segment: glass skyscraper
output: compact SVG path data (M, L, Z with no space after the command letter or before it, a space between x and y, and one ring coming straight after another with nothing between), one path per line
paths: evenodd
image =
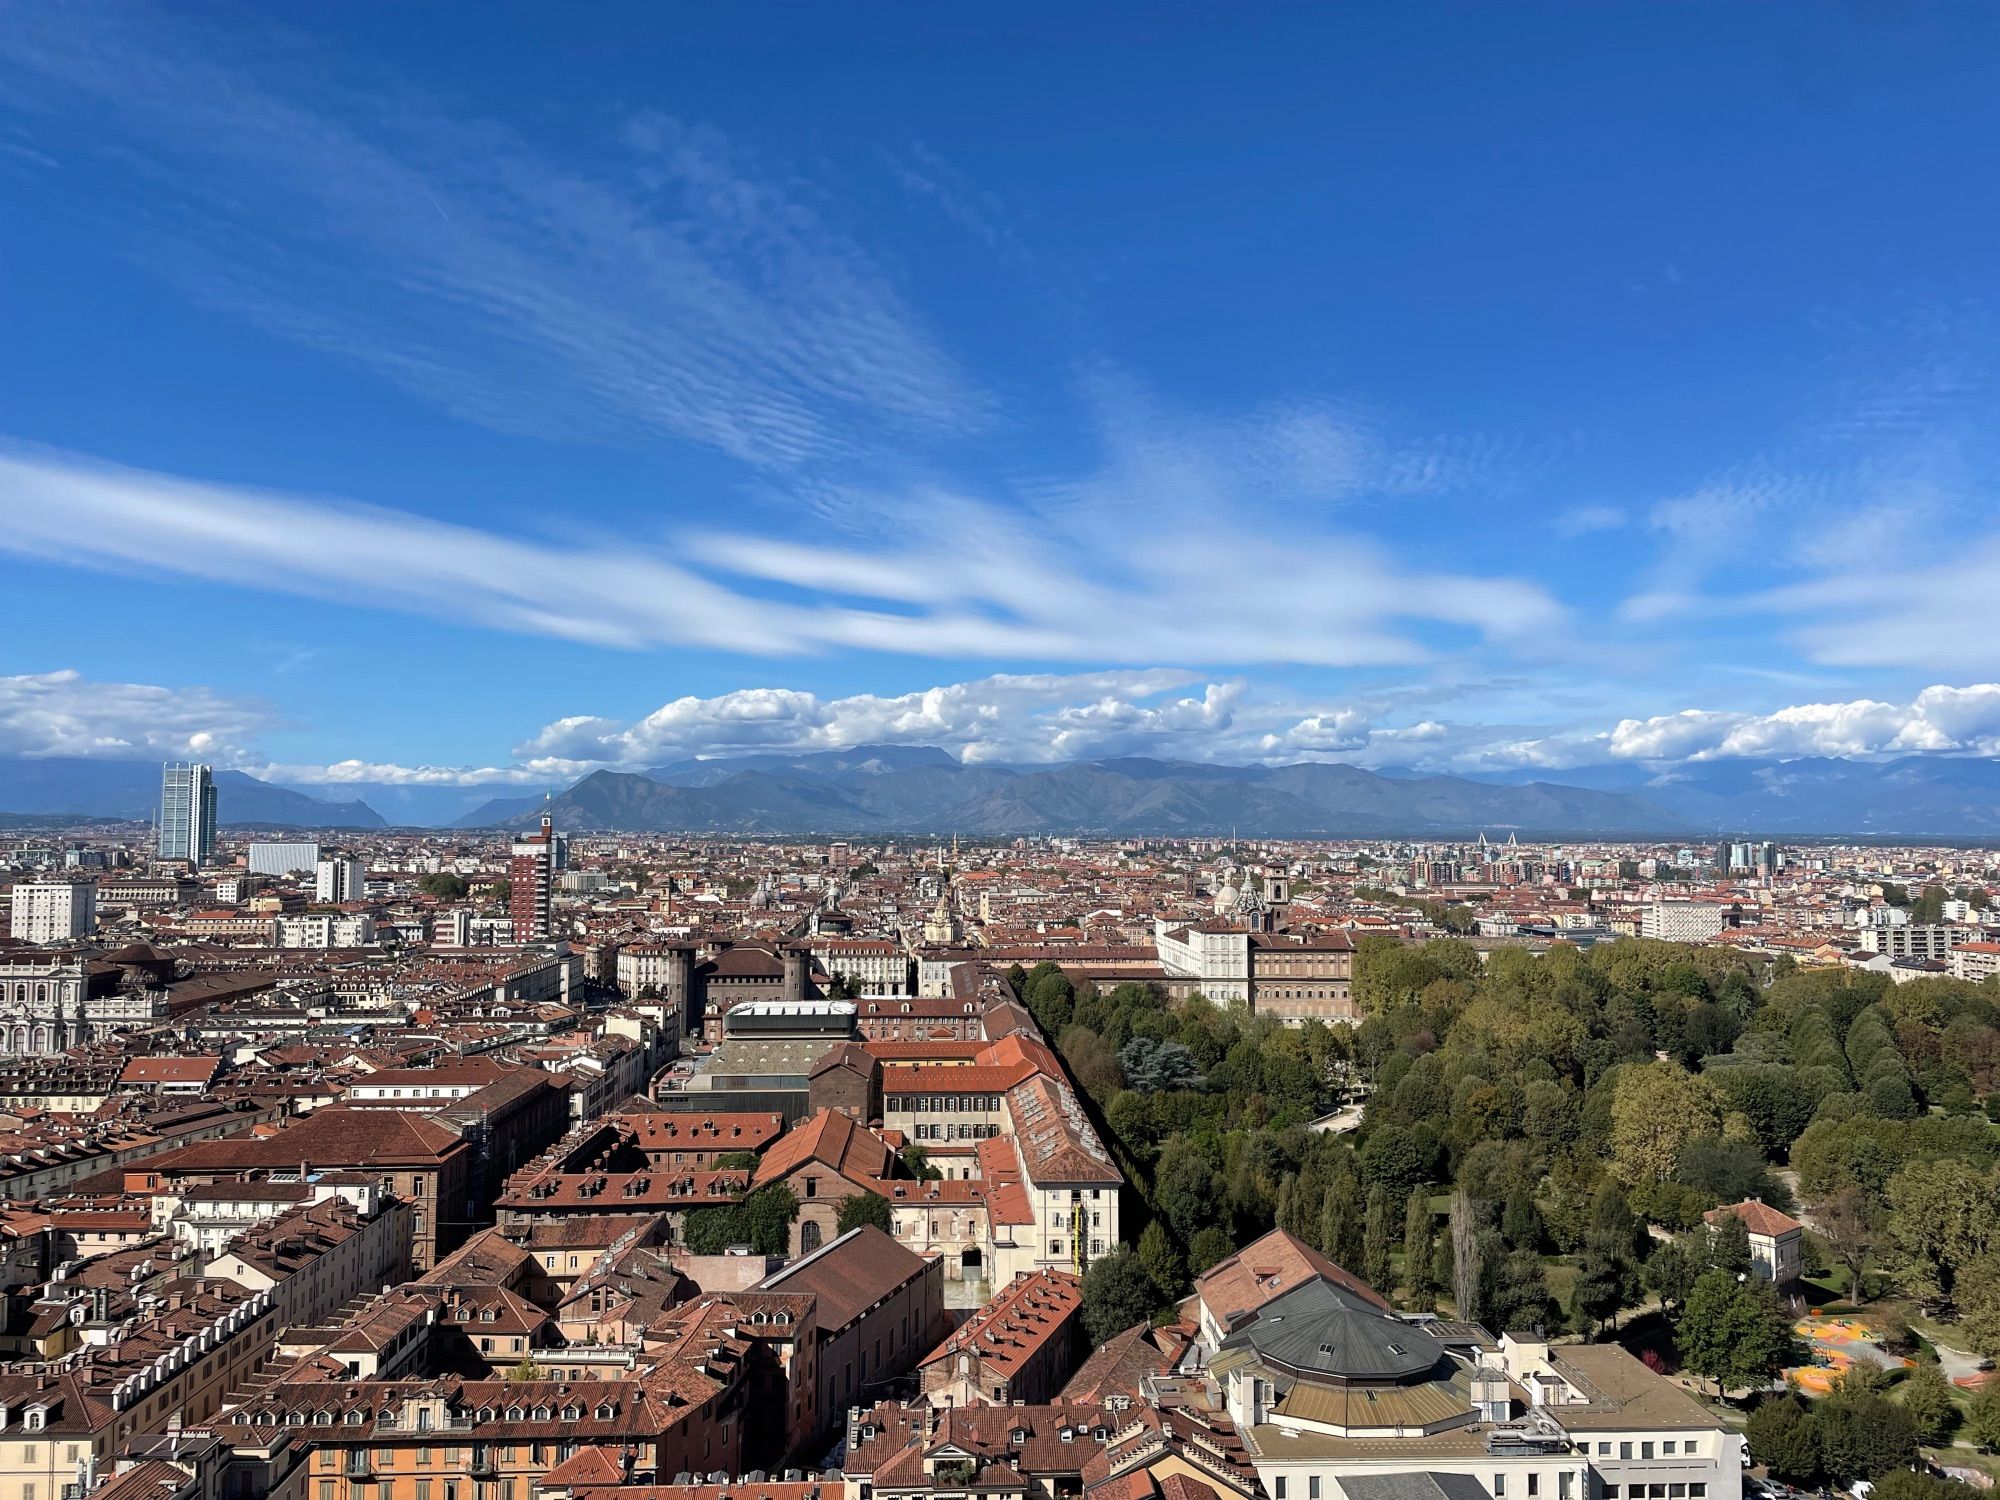
M217 824L217 798L210 766L202 764L167 764L163 768L157 848L161 859L188 860L203 866L211 862L214 854Z

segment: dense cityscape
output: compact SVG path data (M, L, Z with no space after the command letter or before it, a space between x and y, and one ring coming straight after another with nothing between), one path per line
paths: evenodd
M2000 1500L2000 144L2000 4L1705 0L1094 3L0 0L0 1500Z
M11 924L0 958L6 1326L0 1485L8 1500L275 1495L307 1500L810 1500L986 1494L1177 1500L1400 1500L1404 1496L1734 1500L1750 1484L1880 1481L1918 1459L1977 1483L1985 1464L1960 1442L2000 1441L2000 1259L1992 1224L2000 856L1976 849L1720 844L1078 839L732 841L565 830L544 813L508 835L221 829L208 765L165 765L155 821L20 828L4 848Z

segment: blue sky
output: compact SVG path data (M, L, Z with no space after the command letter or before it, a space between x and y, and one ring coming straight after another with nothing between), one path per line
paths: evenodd
M334 8L0 4L0 531L11 628L0 634L0 754L202 754L289 780L558 782L585 769L749 748L907 740L1007 762L1112 753L1473 769L1735 755L1993 753L2000 739L2000 559L1992 349L2000 111L1987 66L2000 26L1990 7L1667 6L591 7L355 4Z

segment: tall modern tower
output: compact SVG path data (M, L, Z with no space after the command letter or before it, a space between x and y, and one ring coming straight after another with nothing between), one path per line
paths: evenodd
M158 857L167 860L189 860L199 866L213 862L217 824L217 797L210 766L202 764L167 764L163 768L157 847Z

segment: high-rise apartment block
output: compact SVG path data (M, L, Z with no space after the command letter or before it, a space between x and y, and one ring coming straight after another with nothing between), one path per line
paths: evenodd
M365 866L360 859L347 855L335 855L318 860L316 866L315 899L322 903L360 902L365 896Z
M199 866L209 864L214 857L217 823L217 798L211 768L203 764L168 764L163 767L157 846L158 856L164 860L186 860Z
M96 927L96 887L89 882L48 880L19 882L12 889L10 931L13 938L39 946L51 946L84 937Z
M516 942L543 941L551 935L552 895L555 874L567 864L567 839L553 830L551 814L543 812L537 832L522 835L512 844L510 868L510 912Z

